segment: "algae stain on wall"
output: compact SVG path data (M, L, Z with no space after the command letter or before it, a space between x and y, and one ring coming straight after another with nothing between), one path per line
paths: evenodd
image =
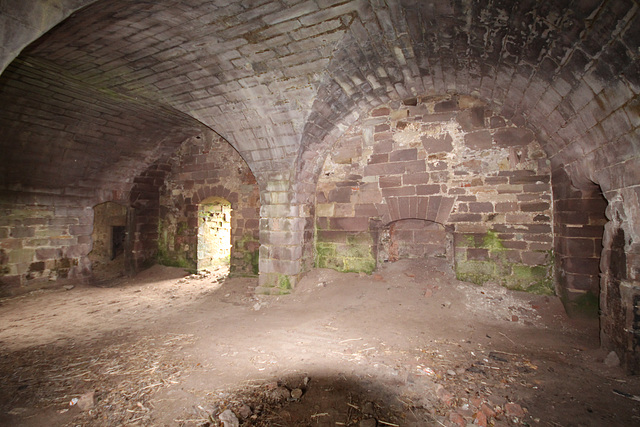
M376 269L376 262L375 255L373 251L375 244L370 233L366 232L364 233L358 233L346 234L343 242L339 243L335 242L327 242L317 239L315 247L316 251L315 264L316 268L330 268L342 272L354 272L370 274Z
M481 285L488 282L494 282L509 289L525 291L536 294L549 295L555 294L553 283L553 255L551 251L544 252L545 263L541 265L529 265L519 262L515 262L509 259L508 250L496 232L489 231L482 236L462 234L458 236L455 251L455 272L458 280L466 281ZM475 253L479 254L478 259L474 259Z

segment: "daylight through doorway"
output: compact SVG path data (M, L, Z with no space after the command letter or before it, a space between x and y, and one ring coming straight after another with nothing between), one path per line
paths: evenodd
M210 198L204 200L199 208L198 217L198 227L197 268L198 272L209 271L215 270L222 266L229 266L230 261L231 243L231 206L229 202L221 198Z

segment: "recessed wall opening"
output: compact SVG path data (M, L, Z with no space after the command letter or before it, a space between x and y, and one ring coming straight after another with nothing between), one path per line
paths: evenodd
M213 197L204 200L199 206L198 215L197 267L198 272L218 270L221 268L228 268L230 264L231 246L231 207L230 202L221 198Z
M125 270L125 263L124 258L126 233L127 213L127 207L114 202L105 202L94 207L94 219L92 237L92 250L89 255L92 265L92 269L95 276L106 279L118 276L123 275Z
M449 250L448 250L450 239L443 225L432 221L417 219L402 219L390 223L381 230L379 234L378 257L378 263L387 262L394 262L400 259L406 259L429 258L433 257L442 258L449 258Z
M111 254L111 260L113 260L124 253L124 246L126 234L126 226L113 226L111 234L112 235Z
M554 191L555 251L557 290L569 315L573 317L589 318L597 320L599 315L599 303L601 291L601 273L600 267L603 248L603 235L605 231L607 202L598 184L584 184L579 188L574 187L563 170L554 171Z

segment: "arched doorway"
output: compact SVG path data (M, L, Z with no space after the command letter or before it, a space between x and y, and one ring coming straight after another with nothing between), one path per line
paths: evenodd
M197 268L198 272L215 270L221 267L228 267L230 263L231 245L231 203L224 199L219 197L211 197L202 201L198 210L198 229L197 252Z

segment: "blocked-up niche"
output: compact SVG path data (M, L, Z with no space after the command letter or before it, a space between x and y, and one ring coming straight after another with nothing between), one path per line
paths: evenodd
M94 223L92 235L92 240L93 244L90 256L91 261L95 263L106 263L123 257L126 232L127 207L114 202L105 202L94 207Z
M227 200L220 198L210 198L205 200L199 205L198 218L197 268L199 272L215 269L221 266L229 266L230 262L231 246L231 205Z
M438 257L436 258L450 258L451 236L448 236L444 226L436 222L419 219L404 219L392 222L380 230L379 234L378 257L378 263L387 262L394 262L400 259L412 259Z

